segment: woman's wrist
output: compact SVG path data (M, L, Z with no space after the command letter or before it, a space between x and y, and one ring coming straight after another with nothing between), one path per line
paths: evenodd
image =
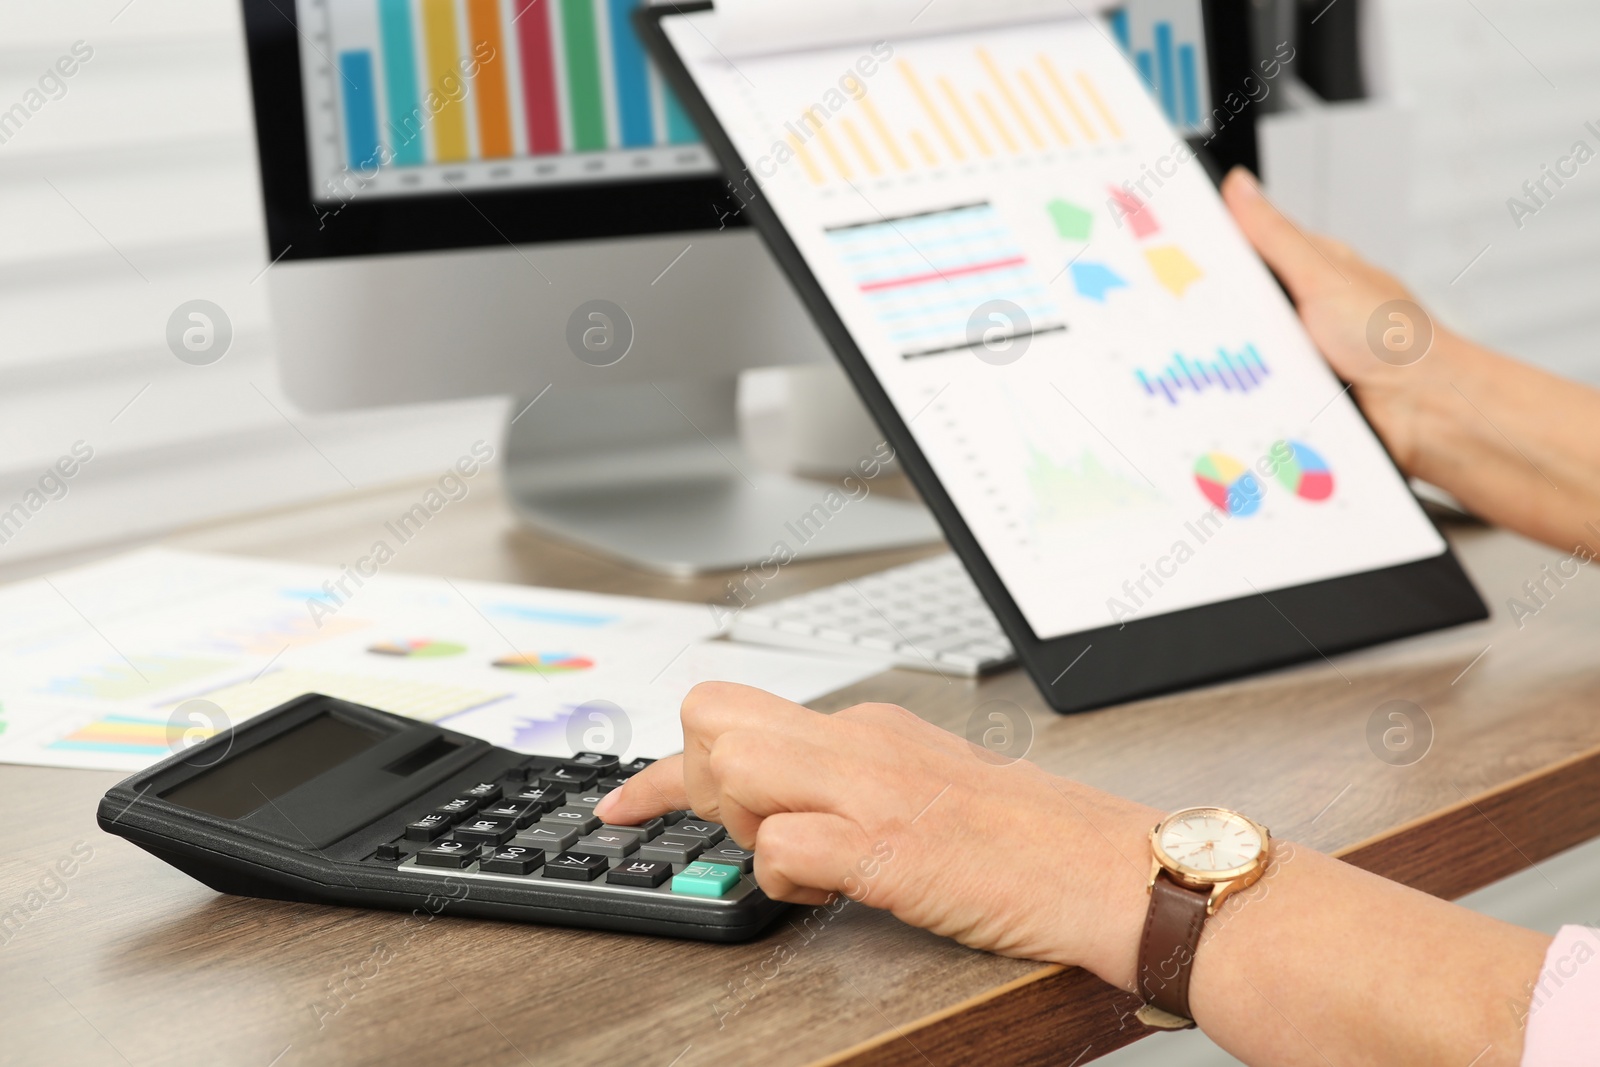
M1149 832L1162 816L1157 810L1068 780L1056 779L1056 791L1062 798L1063 863L1056 880L1060 896L1053 905L1059 912L1062 928L1051 961L1081 966L1111 984L1131 991L1135 985L1137 951L1148 904Z

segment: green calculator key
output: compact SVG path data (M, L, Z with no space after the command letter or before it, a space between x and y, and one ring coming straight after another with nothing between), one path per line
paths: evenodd
M687 865L683 871L672 878L671 887L673 892L687 895L716 898L723 896L738 883L741 873L737 867L712 863L697 862Z

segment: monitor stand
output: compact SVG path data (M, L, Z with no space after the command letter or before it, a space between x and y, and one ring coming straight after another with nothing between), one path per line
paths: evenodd
M738 442L737 378L706 381L579 388L555 386L529 407L527 397L513 402L503 455L505 488L516 513L528 522L559 537L651 571L687 575L842 554L901 548L937 542L942 534L923 505L872 492L871 480L856 478L850 484L854 495L828 483L759 471Z

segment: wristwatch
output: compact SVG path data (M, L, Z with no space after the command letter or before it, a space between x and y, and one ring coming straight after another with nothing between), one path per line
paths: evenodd
M1155 826L1150 833L1152 860L1148 889L1150 900L1140 944L1138 962L1138 993L1144 1004L1136 1014L1145 1025L1161 1029L1184 1029L1194 1026L1189 1006L1189 988L1192 964L1206 922L1230 895L1251 886L1265 873L1271 858L1270 830L1237 812L1217 807L1195 807L1176 811Z

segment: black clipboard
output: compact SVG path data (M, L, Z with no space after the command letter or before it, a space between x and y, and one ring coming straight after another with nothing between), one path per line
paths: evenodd
M648 5L635 11L635 23L648 51L722 166L731 191L796 290L1018 653L1019 660L1051 707L1062 713L1079 712L1320 658L1408 636L1488 618L1488 609L1448 546L1436 557L1198 606L1042 640L1032 629L811 269L663 29L665 20L714 8L708 2ZM1241 70L1250 71L1248 0L1203 0L1203 20L1211 57L1210 82L1214 95L1228 92ZM1256 147L1253 126L1238 124L1230 136L1213 145L1209 168L1215 177L1234 164L1253 165Z

